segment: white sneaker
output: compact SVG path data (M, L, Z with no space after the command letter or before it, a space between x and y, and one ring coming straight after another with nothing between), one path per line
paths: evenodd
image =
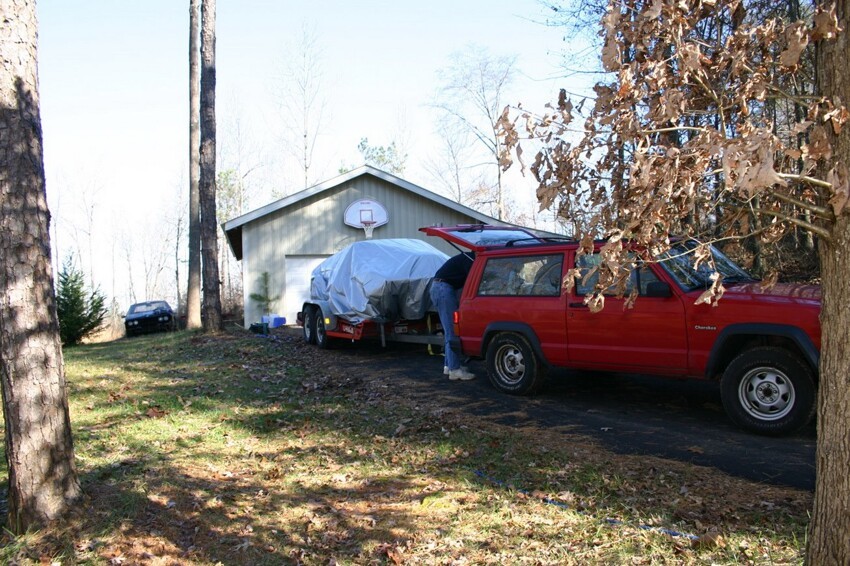
M448 376L449 375L451 370L450 370L448 366L444 366L443 373L443 374ZM460 369L464 371L469 372L468 367L466 366L461 366Z
M456 380L465 381L471 380L475 378L474 374L463 368L460 368L456 370L451 370L449 373L449 380L456 381Z

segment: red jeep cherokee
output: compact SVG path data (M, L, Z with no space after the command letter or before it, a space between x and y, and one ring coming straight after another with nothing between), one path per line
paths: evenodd
M495 388L511 394L531 394L541 386L550 367L666 375L671 377L719 380L723 404L729 417L741 427L767 435L789 434L810 422L815 410L820 340L820 286L779 284L767 291L719 250L713 250L716 269L721 273L726 291L717 306L694 303L710 283L708 267L694 268L693 245L683 240L658 261L646 261L638 253L625 296L636 287L639 295L632 308L626 308L626 298L606 296L604 310L593 314L583 299L594 288L595 276L584 277L599 261L599 253L575 256L579 245L576 241L540 238L519 228L474 225L449 227L426 227L419 230L477 252L455 316L457 340L453 346L467 356L485 359L489 378ZM563 279L573 266L582 272L568 292Z

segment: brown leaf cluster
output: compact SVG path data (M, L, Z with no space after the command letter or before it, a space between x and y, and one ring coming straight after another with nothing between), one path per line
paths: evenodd
M791 227L804 228L825 239L836 216L850 212L850 185L847 165L837 162L831 144L850 115L843 101L796 94L802 60L817 41L830 40L840 33L833 5L818 8L811 19L787 25L773 18L762 22L748 16L742 0L611 0L601 23L601 63L613 80L595 85L595 99L580 131L571 126L581 118L582 103L574 107L562 89L556 106L549 105L541 116L522 109L506 109L499 123L505 149L500 161L506 170L524 146L535 146L536 154L530 169L538 183L537 196L542 210L554 206L583 234L615 240L628 239L655 249L664 249L670 234L718 239L754 234L772 242ZM779 127L766 110L768 104L797 109L796 125ZM716 287L709 300L716 299L722 287Z

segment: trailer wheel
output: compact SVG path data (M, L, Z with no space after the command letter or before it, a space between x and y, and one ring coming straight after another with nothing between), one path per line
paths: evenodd
M320 308L316 308L314 311L314 322L313 326L314 330L314 336L315 344L321 349L328 349L330 346L330 339L327 335L323 314Z
M303 326L302 330L304 342L308 344L315 344L316 342L315 324L316 312L316 308L312 306L305 306L303 313Z

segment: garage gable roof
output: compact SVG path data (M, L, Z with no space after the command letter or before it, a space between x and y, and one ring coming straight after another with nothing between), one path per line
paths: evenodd
M223 228L231 249L237 260L241 260L243 256L242 243L242 227L249 223L286 208L318 194L332 189L355 178L365 175L371 175L417 195L468 216L482 223L502 225L508 224L488 216L391 174L367 165L364 165L334 178L275 201L257 209L225 222Z

